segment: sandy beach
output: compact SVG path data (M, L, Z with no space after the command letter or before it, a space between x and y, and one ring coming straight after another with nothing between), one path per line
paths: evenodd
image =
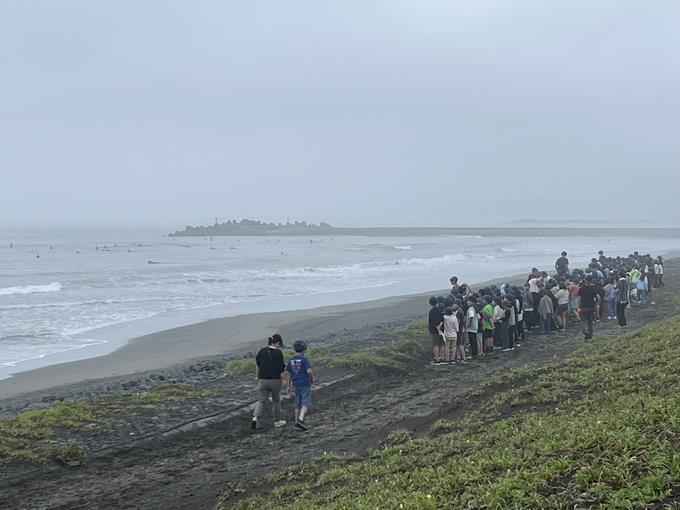
M423 314L427 307L422 294L381 299L373 301L305 310L243 315L218 319L158 332L133 339L111 354L82 360L58 364L18 373L0 382L0 395L5 398L97 379L122 377L149 371L157 371L211 357L237 357L261 347L271 333L278 332L286 338L318 338L350 327L354 328L374 324L383 324Z
M113 500L118 508L212 508L219 491L272 466L288 463L292 454L296 461L327 451L362 452L396 427L427 428L439 417L441 402L452 397L450 382L455 381L455 395L473 390L481 379L530 364L544 363L564 356L584 341L578 324L571 323L568 333L548 340L532 333L514 353L490 357L463 367L443 367L422 372L430 356L427 335L421 330L403 330L415 319L425 318L428 293L308 310L230 317L163 331L135 339L109 355L29 371L0 382L2 417L10 417L26 411L48 409L60 400L85 405L94 402L127 402L151 394L165 383L193 388L200 393L177 402L160 403L135 411L125 406L106 418L106 428L95 435L69 434L60 439L71 444L76 440L89 459L75 470L53 461L37 469L19 463L0 473L0 483L8 485L7 497L0 499L12 508L109 508ZM288 441L288 448L260 459L254 454L263 436L250 434L248 419L254 395L252 374L223 376L227 360L250 356L275 329L288 339L303 337L333 353L333 357L345 357L369 348L381 349L395 344L394 331L405 331L403 338L413 343L420 354L407 356L401 368L369 366L349 370L321 364L322 385L317 388L314 421L319 424L303 443L290 429L276 432L276 438ZM654 295L654 303L630 312L634 329L669 316L679 281L669 272L666 289ZM605 321L597 327L597 334L607 336L621 334L614 321ZM71 487L56 501L52 494L66 486ZM520 282L521 275L494 281ZM677 260L667 261L669 271L677 267ZM38 478L47 489L35 490ZM28 490L34 494L30 500L22 499Z
M266 338L277 331L286 339L316 339L329 337L348 330L365 330L397 323L402 324L415 319L425 317L428 309L427 298L432 295L446 294L448 290L442 289L424 293L391 297L368 301L301 310L241 315L216 319L157 332L131 339L112 353L80 360L56 364L20 372L0 381L0 400L22 396L31 398L29 394L61 389L71 385L82 386L98 380L120 380L130 376L172 369L181 369L201 360L238 358L255 351L266 343ZM472 284L473 288L506 282L520 283L521 274Z
M81 445L87 456L72 468L54 460L40 467L13 463L0 473L0 484L7 488L0 495L0 503L9 508L170 508L183 509L212 508L219 494L267 471L328 452L362 453L395 429L428 430L442 415L441 403L474 390L483 380L524 366L538 366L566 356L584 342L580 324L570 323L567 334L546 336L531 334L513 353L500 353L461 367L438 367L423 369L429 358L429 340L422 329L404 330L413 319L423 318L427 309L426 294L311 310L220 319L137 338L111 355L44 368L2 382L16 396L2 399L2 413L6 417L32 410L48 409L60 400L78 405L101 402L118 402L115 412L104 419L105 427L97 433L59 435L59 440ZM315 390L314 427L303 439L290 428L275 430L268 426L254 435L249 426L254 392L252 374L222 376L227 357L252 353L275 324L286 338L306 337L341 358L369 348L390 348L399 337L411 344L419 354L408 354L399 365L371 365L349 369L318 364L322 384ZM680 282L675 275L678 263L668 260L667 289L654 292L651 304L629 310L632 330L671 316ZM200 393L175 401L152 403L136 410L127 405L166 383L193 388ZM615 321L601 321L595 330L599 338L621 335ZM263 441L286 441L287 447L258 456ZM200 347L205 356L194 356ZM151 363L160 368L150 371ZM284 401L286 413L291 405Z

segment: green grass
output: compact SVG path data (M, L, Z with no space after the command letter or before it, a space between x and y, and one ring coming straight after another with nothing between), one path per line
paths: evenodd
M208 392L197 392L191 385L167 383L157 386L150 391L118 396L105 397L84 403L77 403L69 401L60 402L49 408L22 413L13 418L0 420L0 464L11 462L45 463L51 460L66 462L73 460L85 460L87 454L78 444L72 441L55 439L60 433L73 434L84 436L96 434L109 427L108 418L121 414L134 415L146 409L155 409L162 405L207 396Z
M388 368L394 370L405 370L414 360L424 356L424 352L421 346L417 343L412 341L401 340L388 347L376 348L368 348L346 355L334 357L328 356L321 359L321 363L327 366L337 368L356 369L369 367L372 368Z
M414 341L398 340L391 347L375 348L366 348L353 353L342 355L335 354L328 347L313 347L308 350L308 356L313 365L320 365L332 368L338 368L355 369L364 367L387 368L403 370L408 362L412 362L414 358L424 355L424 350ZM224 367L224 373L228 375L255 375L255 361L254 357L232 360ZM284 352L284 359L289 359L293 356L294 352Z
M409 323L406 328L393 330L386 333L387 337L397 340L410 340L421 337L427 332L427 321L423 319L421 320L416 320Z
M225 366L224 371L225 374L234 376L239 375L251 375L255 376L256 370L255 356L245 358L232 360ZM313 363L317 363L319 359L324 359L330 354L330 349L326 347L310 347L308 350L307 355ZM284 359L287 360L296 354L294 351L284 351Z
M293 480L281 479L272 492L237 501L221 500L217 509L236 508L243 510L261 508L394 509L485 508L489 509L650 508L654 505L677 504L680 491L680 321L677 317L628 335L587 343L567 358L542 367L524 367L489 382L490 386L456 402L472 409L461 417L435 421L430 434L413 439L404 429L393 432L383 444L387 445L340 463L331 460L324 469ZM455 405L450 414L457 417Z

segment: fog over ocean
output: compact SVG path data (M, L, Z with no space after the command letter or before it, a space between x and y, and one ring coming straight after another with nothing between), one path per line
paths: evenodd
M463 282L477 282L528 271L533 265L550 271L559 252L567 249L572 265L582 267L601 249L612 255L626 255L635 250L656 255L680 250L680 239L613 237L605 240L571 237L489 237L477 236L393 237L325 236L317 237L246 237L168 238L161 230L119 230L103 233L76 229L47 232L35 230L0 233L0 366L19 366L22 361L39 359L51 355L99 343L105 348L111 337L111 325L125 325L125 338L157 330L228 315L317 307L446 288L449 276L457 274Z

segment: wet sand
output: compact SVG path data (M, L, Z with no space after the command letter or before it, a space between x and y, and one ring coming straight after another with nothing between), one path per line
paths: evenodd
M427 311L426 296L448 292L442 290L420 294L399 296L349 304L328 306L312 309L241 315L217 319L157 332L132 339L113 352L76 361L63 362L20 372L0 381L0 400L54 388L60 388L89 381L117 378L191 364L197 360L214 358L237 357L255 350L265 342L267 336L279 331L286 339L307 338L319 338L349 328L383 324L424 315ZM430 235L444 235L467 234L474 230L480 235L526 235L530 232L536 235L548 234L602 236L606 232L609 237L617 235L680 237L680 229L575 229L521 228L498 229L480 228L476 229L367 229L383 235L419 235L414 232ZM471 285L477 287L503 281L519 281L519 276ZM678 254L668 254L669 258Z
M134 338L113 352L105 355L50 365L17 373L0 381L0 400L22 396L50 389L58 389L99 380L117 379L177 367L186 367L200 360L235 358L256 350L266 343L266 338L277 331L286 339L321 338L351 329L355 330L423 317L429 308L427 298L432 295L446 294L449 290L439 290L426 293L391 297L355 303L273 313L247 314L216 319L162 331ZM506 282L520 283L521 275L473 284L473 288Z
M364 325L381 324L416 314L424 314L427 310L426 294L386 298L367 302L324 307L313 309L260 314L251 314L222 318L154 333L133 339L112 353L102 356L48 366L18 373L9 378L0 381L0 398L10 398L24 394L98 379L119 377L164 369L218 356L237 357L257 349L265 343L268 336L275 332L281 333L285 339L294 338L318 338L350 327L358 328Z
M477 398L473 392L485 381L519 367L544 365L567 355L584 342L580 324L569 322L566 333L551 335L529 334L514 351L493 353L461 366L429 366L429 340L425 331L411 338L423 348L422 355L411 356L400 371L388 366L357 367L351 370L316 365L323 386L315 387L310 431L302 435L291 426L275 429L270 422L257 431L250 430L251 407L255 394L252 375L221 377L221 366L205 371L211 365L205 361L174 373L175 382L196 382L200 376L204 381L196 387L212 391L207 396L140 413L114 414L101 434L82 434L76 438L88 453L87 463L69 468L54 462L40 467L16 465L0 474L0 507L33 510L86 508L91 509L212 509L219 495L237 487L236 499L246 487L249 495L270 489L261 480L263 475L276 473L286 466L313 459L327 452L363 455L396 429L406 429L415 435L429 432L437 419L459 417L487 401L488 395ZM358 310L337 314L327 311L309 311L317 315L301 320L314 342L332 345L334 354L341 356L366 348L392 345L395 338L388 334L401 321L379 323L380 318L412 306L419 318L428 310L424 296L410 296L379 305L362 303ZM628 310L630 329L622 332L615 321L604 320L596 324L596 338L610 338L633 332L642 326L673 316L680 282L678 261L667 261L666 289L654 292L648 305ZM36 403L36 396L16 398L17 412L28 410ZM132 393L144 388L138 376L126 377L123 383ZM114 384L89 384L94 392L118 394ZM70 386L78 400L88 400L86 384ZM61 395L50 393L36 405L48 406ZM317 338L313 331L330 331L340 326L347 329L332 332L328 338ZM286 417L292 414L291 402L284 399L283 408Z

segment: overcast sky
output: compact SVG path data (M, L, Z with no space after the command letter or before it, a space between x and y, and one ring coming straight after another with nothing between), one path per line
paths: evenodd
M504 224L516 218L644 218L660 223L680 223L680 1L663 1L452 1L130 1L5 0L0 5L0 223L50 222L125 223L137 222L172 227L230 218L323 220L339 226Z

